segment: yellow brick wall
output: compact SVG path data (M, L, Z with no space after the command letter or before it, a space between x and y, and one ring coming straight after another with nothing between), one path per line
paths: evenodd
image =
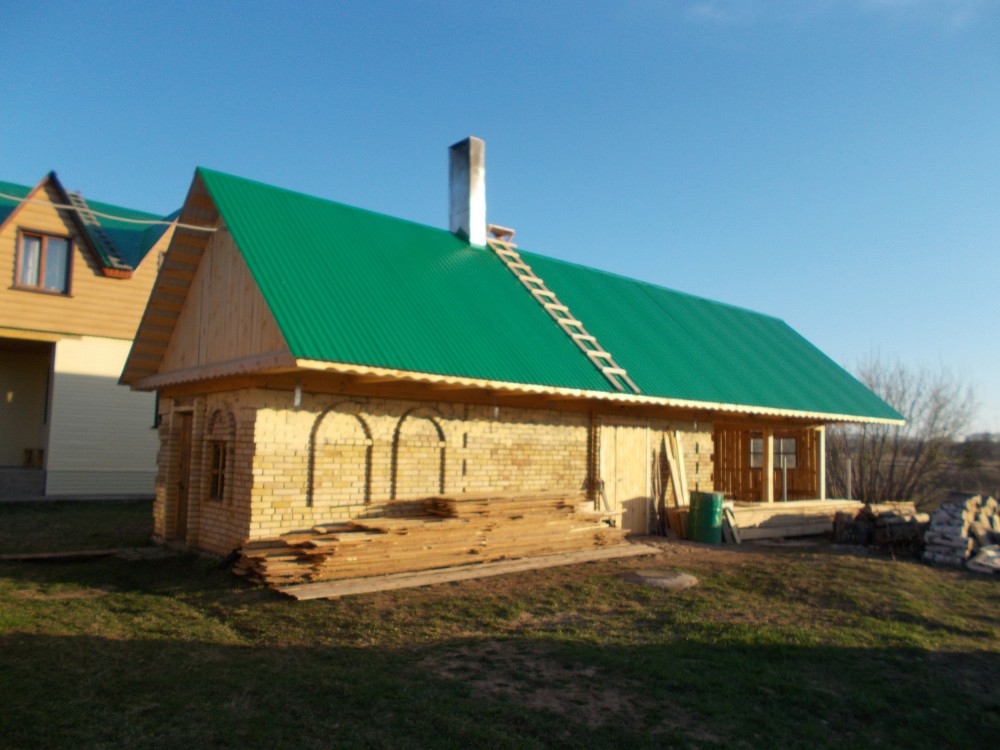
M224 555L246 541L359 517L410 513L422 504L417 499L440 493L588 491L589 463L594 452L589 414L557 411L327 395L303 394L301 406L295 409L291 392L249 389L176 402L163 398L160 459L155 510L156 534L162 538L184 538L189 546ZM170 410L176 407L193 409L191 491L186 530L175 529L178 437L171 425ZM712 489L712 432L671 425L684 431L684 450L690 488ZM208 499L211 440L217 412L224 414L234 425L227 465L225 496L220 500ZM664 429L667 423L650 423L651 430Z

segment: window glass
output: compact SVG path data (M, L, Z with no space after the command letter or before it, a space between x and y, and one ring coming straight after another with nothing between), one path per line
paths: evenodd
M797 442L796 438L782 438L775 441L775 467L779 469L782 468L782 461L784 461L784 468L791 470L797 468Z
M25 286L38 286L39 264L41 252L41 237L24 235L21 239L21 253L19 269L18 284Z
M750 443L750 468L763 468L763 438L751 438Z
M67 275L69 255L69 242L63 238L49 237L46 242L45 263L45 277L42 286L47 289L63 292L67 289Z

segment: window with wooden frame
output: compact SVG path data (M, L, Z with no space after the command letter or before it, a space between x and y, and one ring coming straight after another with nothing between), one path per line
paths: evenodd
M221 500L225 499L228 444L225 440L211 440L209 444L210 459L208 477L209 486L208 497L213 500Z
M236 430L235 418L227 408L213 410L208 420L204 438L205 454L205 468L206 496L208 500L222 501L231 499L232 492L231 481L232 454Z
M18 238L15 286L19 288L68 295L71 261L72 242L69 238L26 231L21 231Z
M797 438L792 437L788 438L773 438L773 466L774 470L780 470L784 461L784 468L791 470L797 469ZM750 437L750 468L763 468L764 462L764 437Z
M775 438L774 443L774 465L775 469L779 469L784 468L789 470L793 470L797 468L797 439L793 437L789 438Z

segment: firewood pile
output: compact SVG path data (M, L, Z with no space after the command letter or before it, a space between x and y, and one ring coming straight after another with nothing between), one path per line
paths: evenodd
M578 495L515 495L439 496L425 501L426 515L360 519L245 543L233 571L273 586L426 570L472 563L586 550L625 542L623 531L609 526L602 516L586 509L593 505Z
M929 524L930 516L925 513L918 513L912 503L895 503L882 505L867 504L857 512L837 512L834 519L834 541L843 544L851 544L874 547L895 555L917 555L923 549L923 533Z
M995 498L978 495L963 495L946 502L932 514L930 527L925 536L926 547L923 556L925 561L959 567L965 566L979 572L1000 572L1000 550L996 547L1000 539L1000 505Z

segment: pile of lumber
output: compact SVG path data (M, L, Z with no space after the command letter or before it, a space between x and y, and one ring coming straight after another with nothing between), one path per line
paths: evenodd
M426 514L413 516L358 519L346 523L318 526L310 530L245 543L233 571L274 586L392 574L516 558L580 551L624 543L624 532L609 525L604 517L587 509L593 505L578 495L498 495L438 496L425 500Z
M946 502L931 515L930 527L925 536L925 550L922 557L925 561L959 567L966 565L970 568L982 572L993 572L1000 569L1000 562L994 549L1000 538L1000 505L995 498L978 495L961 495Z

